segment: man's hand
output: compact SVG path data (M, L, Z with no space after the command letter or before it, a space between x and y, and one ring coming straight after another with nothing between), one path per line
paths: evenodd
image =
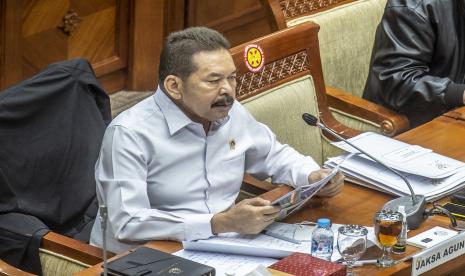
M243 234L255 234L259 233L267 226L272 223L279 213L280 207L270 205L270 201L257 197L255 198L243 200L236 205L224 212L220 213L214 215L211 221L212 231L215 234L227 232L235 232Z
M339 193L342 189L344 182L344 175L339 171L338 171L335 176L331 179L329 183L325 185L322 189L321 188L317 194L317 195L323 197L331 197ZM327 175L328 175L331 170L329 169L321 169L311 173L308 178L310 183L315 182L323 178Z

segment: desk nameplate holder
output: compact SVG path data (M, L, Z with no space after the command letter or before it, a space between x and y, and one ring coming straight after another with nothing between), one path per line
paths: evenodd
M465 254L465 232L461 232L461 233L434 246L423 250L413 256L412 257L412 266L411 275L414 276L419 275L428 271L461 255Z

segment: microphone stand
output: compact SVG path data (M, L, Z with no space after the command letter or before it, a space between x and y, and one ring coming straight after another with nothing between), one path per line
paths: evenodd
M108 275L107 266L107 261L106 234L107 220L108 216L106 204L102 203L99 208L100 219L102 235L103 251L103 269L104 267L103 275L106 276Z
M360 152L364 154L374 161L398 176L405 182L410 192L411 196L403 196L392 200L386 203L383 207L383 209L397 211L399 206L404 205L407 218L407 222L409 229L417 229L421 223L425 218L426 201L424 196L415 194L411 185L407 178L378 159L339 135L339 134L322 123L314 116L305 112L302 117L305 122L311 126L315 126L329 133L336 138L346 143Z

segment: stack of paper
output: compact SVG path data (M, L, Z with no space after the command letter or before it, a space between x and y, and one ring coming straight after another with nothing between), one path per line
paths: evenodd
M348 140L386 165L395 170L407 178L416 194L424 195L427 201L433 201L450 194L465 186L465 163L436 153L431 150L416 145L412 145L387 137L378 134L367 132L352 138ZM349 181L378 190L401 196L410 195L408 187L400 177L382 165L374 161L363 154L359 154L343 162L344 156L330 158L324 165L330 168L339 166ZM344 142L332 143L350 153L359 153L359 151Z
M458 234L459 232L439 226L435 226L435 227L419 234L408 239L407 240L407 244L409 244L421 248L429 248L446 240Z
M173 254L216 268L217 275L224 275L233 274L237 276L243 275L257 267L259 265L268 266L296 252L311 254L311 238L312 232L316 226L313 226L275 222L266 228L266 232L271 232L275 234L271 235L267 234L248 235L244 235L236 233L224 233L205 240L189 241L183 241L183 249ZM335 261L341 258L337 248L337 243L338 229L342 224L332 224L332 228L334 235L333 254L330 260ZM373 227L365 227L368 229L367 242L367 248L377 243Z

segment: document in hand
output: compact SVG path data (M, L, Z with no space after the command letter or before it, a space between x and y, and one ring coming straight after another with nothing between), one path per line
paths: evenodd
M373 133L364 133L349 140L362 149L368 152L390 167L396 170L407 178L416 194L424 195L427 201L433 201L452 193L457 190L461 189L465 184L465 163L433 152L430 150L415 145L411 145L394 139ZM342 156L331 158L325 163L325 167L331 168L339 166L345 175L346 180L361 185L392 194L402 196L410 195L409 189L403 180L397 175L387 169L383 166L364 155L360 154L341 164L345 158ZM338 142L335 145L350 152L358 152L348 145L344 145Z
M334 177L338 170L338 168L334 168L327 176L320 180L316 182L301 186L291 191L272 202L272 205L280 205L281 209L279 214L278 219L282 219L293 213L298 210L303 206L323 187Z

